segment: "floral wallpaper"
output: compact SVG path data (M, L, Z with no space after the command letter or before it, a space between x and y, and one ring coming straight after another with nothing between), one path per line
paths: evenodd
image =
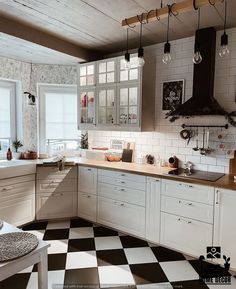
M25 149L33 150L37 150L38 144L38 135L37 110L37 106L31 106L27 105L27 97L23 93L24 91L28 91L37 96L37 83L64 84L76 84L77 80L77 66L54 65L50 65L34 64L29 63L3 57L0 57L0 78L8 79L12 80L19 81L20 86L22 95L22 113L23 117L22 121L23 133L23 141Z

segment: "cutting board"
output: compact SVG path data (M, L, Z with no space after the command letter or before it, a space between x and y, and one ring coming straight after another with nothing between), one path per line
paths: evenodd
M127 143L127 148L124 148L122 154L122 162L132 162L133 154L133 149L130 148L130 143Z

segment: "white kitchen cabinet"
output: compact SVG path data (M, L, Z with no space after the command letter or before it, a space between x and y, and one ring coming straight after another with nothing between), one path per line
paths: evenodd
M201 255L206 255L206 246L212 246L212 242L213 226L210 224L170 214L161 212L161 229L160 242L161 244L176 250L184 252L184 253L198 257Z
M79 169L79 178L78 183L79 191L82 192L92 194L97 194L97 169L95 168L80 166Z
M16 226L19 226L29 222L33 221L35 217L35 175L28 175L26 176L18 177L10 179L4 179L0 181L0 219L1 219Z
M131 68L128 72L124 67L124 56L107 59L91 63L94 67L94 70L91 67L91 74L93 71L95 75L88 75L88 71L89 63L78 66L79 78L78 84L79 106L78 127L83 129L102 130L111 130L154 131L155 90L156 72L155 62L152 57L145 57L146 65L142 68L137 66L137 53L131 56ZM92 103L96 106L93 110L96 120L94 124L94 117L88 117L88 112L87 103L92 107ZM90 97L92 101L87 100L89 92L94 95ZM95 92L91 92L91 88Z
M78 192L79 190L78 197L78 216L87 219L91 221L96 221L97 209L97 170L96 168L86 167L80 166L79 169Z
M161 180L157 178L153 178L149 177L147 179L147 183L146 204L146 239L150 241L155 243L159 243L160 239L160 221L161 199Z
M226 256L231 258L230 262L231 264L231 268L236 269L236 252L235 248L236 240L236 225L235 221L236 217L236 212L235 208L236 200L236 191L223 189L216 189L215 204L214 232L214 236L213 241L215 246L221 246L222 255L226 255Z
M36 195L36 215L38 220L41 219L52 219L68 217L75 217L77 214L77 192L57 192L55 193L41 193Z
M45 167L42 166L37 168L36 179L36 217L38 220L43 219L50 219L68 217L73 217L77 216L78 183L77 166L66 166L65 169L60 171L58 167L53 166Z
M100 223L125 232L139 236L144 237L145 235L145 207L138 206L119 201L114 200L106 198L98 197L98 212L97 221Z
M87 193L79 192L78 201L78 213L79 217L92 221L96 222L97 216L97 196L92 194Z

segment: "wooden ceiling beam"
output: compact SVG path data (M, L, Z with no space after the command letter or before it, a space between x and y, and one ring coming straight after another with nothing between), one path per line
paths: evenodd
M88 49L65 40L54 35L19 21L7 16L0 13L0 32L19 38L23 39L30 42L52 49L65 54L73 56L78 58L78 62L84 62L91 61L102 57L98 52Z
M122 20L122 25L123 27L140 25L140 21L141 19L145 22L145 21L150 22L154 21L158 21L158 19L162 19L168 17L169 10L167 6L162 8L154 10L149 11L149 12L138 15ZM179 14L187 12L195 10L194 9L193 3L194 1L192 0L186 0L181 2L173 4L172 9L173 14ZM204 6L211 5L211 3L214 5L219 2L224 2L224 0L195 0L195 1L196 8L200 8Z

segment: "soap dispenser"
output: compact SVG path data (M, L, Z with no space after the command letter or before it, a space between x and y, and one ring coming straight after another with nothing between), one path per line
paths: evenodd
M7 159L8 161L12 160L12 152L10 148L8 148L7 155Z

